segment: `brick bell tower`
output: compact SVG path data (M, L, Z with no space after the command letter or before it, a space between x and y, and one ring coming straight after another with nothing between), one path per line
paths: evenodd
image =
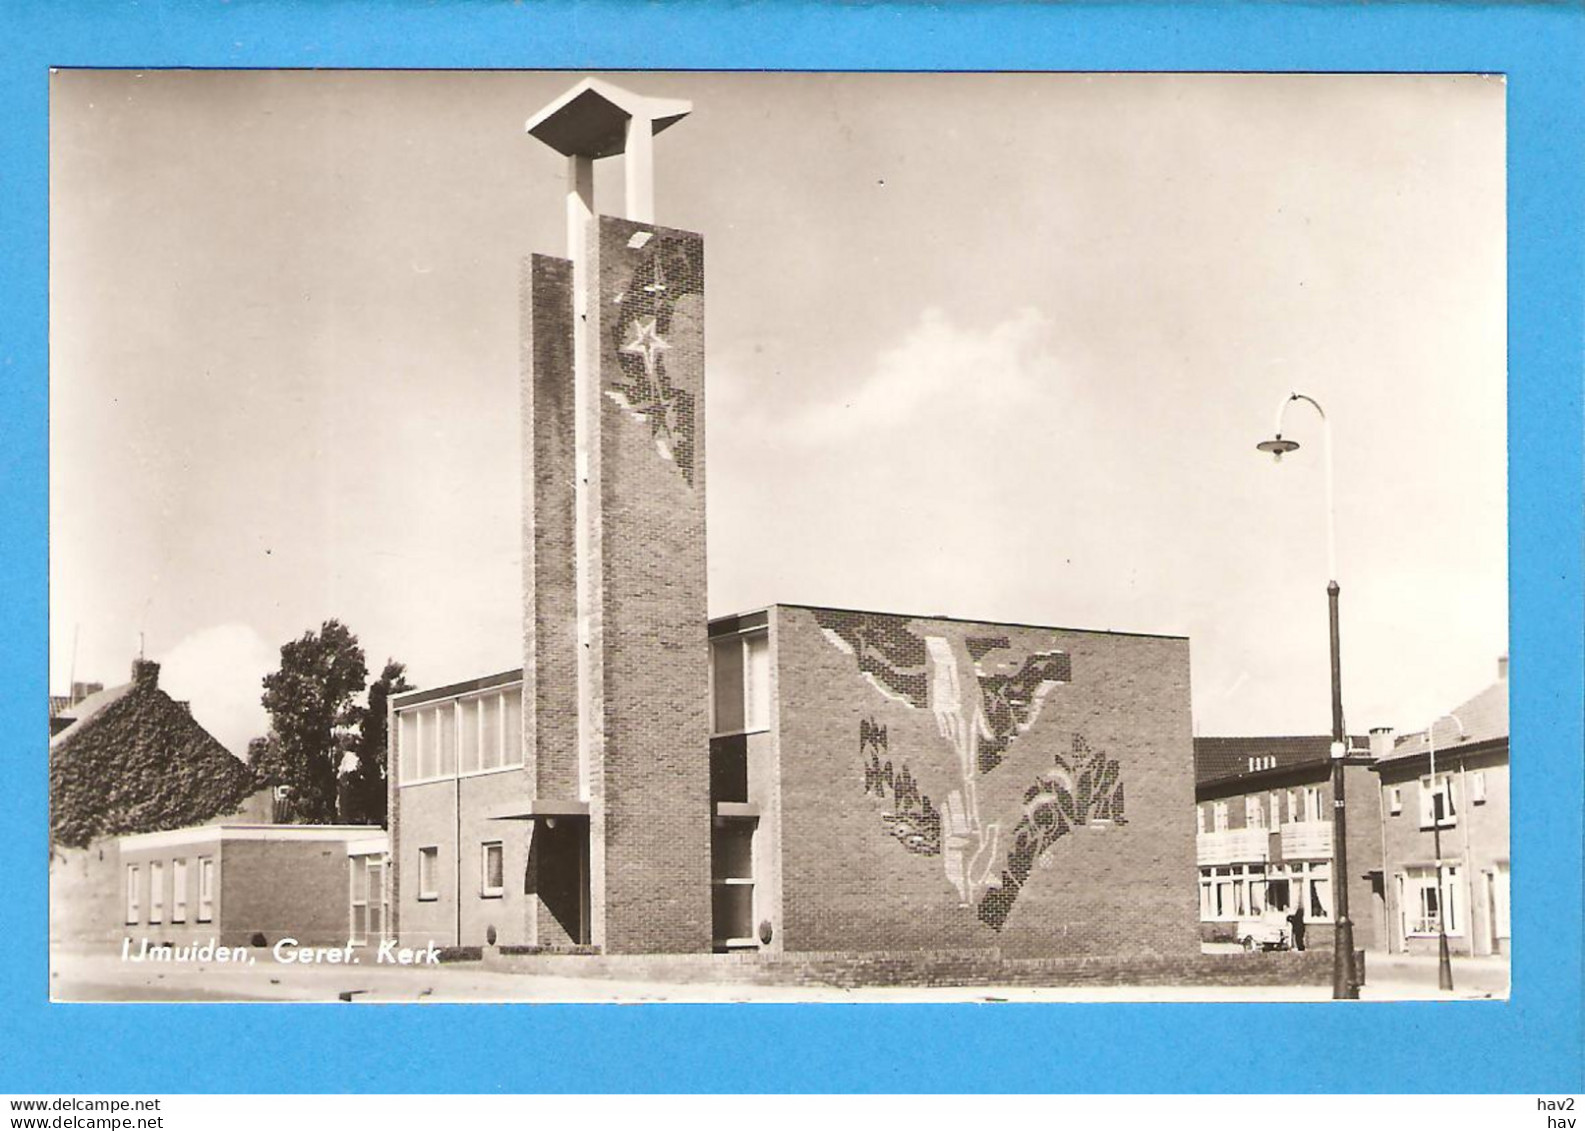
M705 536L703 238L653 223L653 137L691 112L689 102L645 97L587 78L528 120L527 133L567 158L567 259L534 254L524 265L521 284L524 586L524 763L531 775L528 934L539 945L592 944L610 953L709 952L711 948L709 752ZM594 163L618 154L625 158L625 216L594 215Z

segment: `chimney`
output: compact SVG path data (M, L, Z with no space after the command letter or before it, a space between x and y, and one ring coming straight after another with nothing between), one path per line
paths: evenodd
M1497 664L1497 677L1500 682L1507 682L1508 678L1509 654L1503 653L1498 657Z
M1394 744L1395 730L1391 727L1376 727L1369 730L1369 746L1371 758L1379 760L1390 754Z
M158 683L159 663L142 659L138 659L133 661L132 670L132 681L141 689L157 689Z

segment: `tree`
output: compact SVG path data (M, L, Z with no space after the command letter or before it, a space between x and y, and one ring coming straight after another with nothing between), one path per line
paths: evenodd
M344 756L355 747L363 711L356 701L364 690L367 673L365 658L355 634L333 618L281 648L281 667L264 678L263 704L271 718L271 734L258 751L266 765L254 768L266 781L289 788L295 820L313 825L337 821L337 777Z
M379 677L369 686L366 707L362 710L355 750L357 765L342 777L341 784L341 819L348 823L385 826L387 821L387 706L391 696L413 688L407 681L404 663L388 659Z

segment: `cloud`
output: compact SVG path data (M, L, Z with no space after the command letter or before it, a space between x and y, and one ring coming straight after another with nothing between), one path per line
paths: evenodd
M969 404L994 407L998 411L1030 401L1053 382L1054 360L1046 350L1050 320L1032 308L1022 308L989 329L956 326L939 308L929 308L901 343L880 353L870 374L842 394L810 408L794 420L794 433L808 442L830 442L907 426L922 416L956 416ZM975 392L972 398L961 395L968 386Z
M264 734L269 723L261 702L263 676L279 665L279 651L268 644L252 627L238 622L207 627L184 638L161 657L160 686L176 699L190 701L194 718L235 755L244 756L249 739Z

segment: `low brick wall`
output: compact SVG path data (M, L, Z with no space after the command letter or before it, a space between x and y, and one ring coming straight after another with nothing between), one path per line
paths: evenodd
M487 968L542 976L659 982L856 988L870 986L950 987L955 986L1173 986L1324 985L1331 981L1332 959L1329 951L1242 953L1152 958L1005 958L995 949L953 951L624 956L548 954L505 954L487 949L483 959ZM1355 952L1360 980L1364 982L1364 953Z

